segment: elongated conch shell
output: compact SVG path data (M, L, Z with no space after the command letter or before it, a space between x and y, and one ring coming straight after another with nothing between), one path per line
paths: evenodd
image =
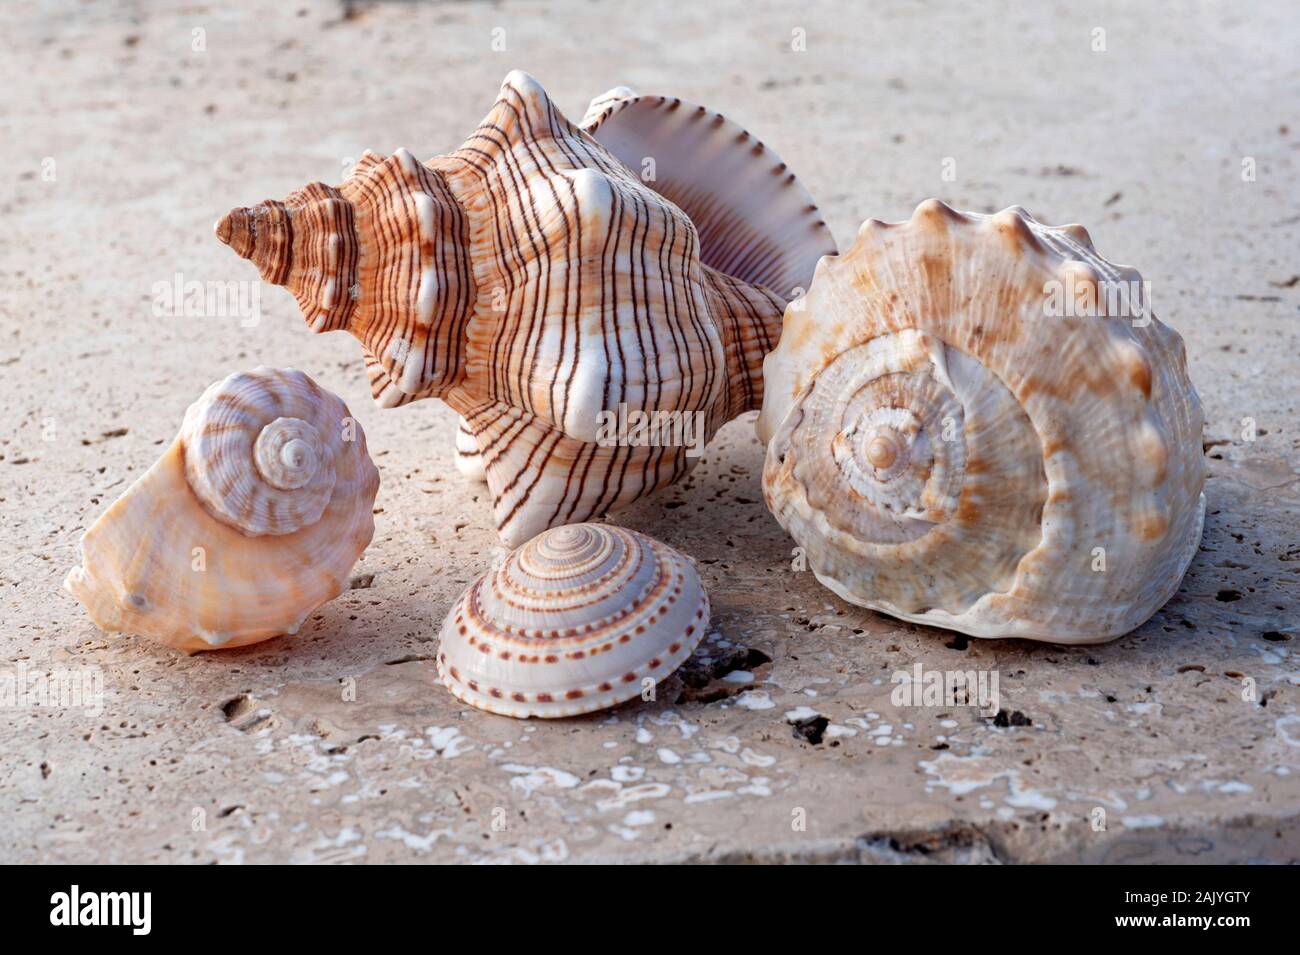
M364 433L343 402L298 370L262 368L217 381L187 410L181 430L161 458L98 519L82 538L82 566L71 569L63 585L85 606L95 624L103 630L136 633L183 651L238 647L296 631L311 611L341 592L356 561L373 536L373 507L379 475L367 452Z
M547 530L510 554L499 567L478 578L453 605L442 627L436 666L445 685L463 702L500 715L516 717L567 717L610 707L636 697L671 674L695 650L709 623L709 602L692 562L674 549L637 532L607 524L577 524Z
M929 199L905 223L866 222L846 254L821 262L807 297L789 305L780 343L766 361L767 390L757 429L768 445L763 482L768 507L801 547L819 579L846 600L909 620L985 637L1017 637L1069 644L1107 641L1140 625L1173 595L1199 544L1204 516L1201 406L1188 377L1182 339L1153 316L1139 273L1101 259L1081 226L1046 227L1016 207L991 216L962 213Z
M656 111L628 106L593 124L593 134L636 143L641 121L650 122L644 140L664 150L657 193L620 159L560 114L535 79L513 71L488 116L461 149L420 163L405 149L384 160L368 152L338 188L315 182L285 199L231 211L216 225L217 237L257 265L264 279L291 289L313 331L347 330L361 341L375 399L386 407L439 396L460 414L479 455L458 454L463 469L486 476L500 533L510 545L526 541L544 528L598 516L682 477L697 459L694 452L727 420L762 404L761 360L778 338L782 311L793 289L810 281L813 262L836 248L808 197L777 158L737 127L706 111L698 128L661 132ZM724 170L752 196L731 186L710 205L709 191L721 188L715 170ZM668 194L688 202L706 224L704 237ZM711 163L692 188L689 178L702 155ZM692 157L687 165L671 161L678 145Z

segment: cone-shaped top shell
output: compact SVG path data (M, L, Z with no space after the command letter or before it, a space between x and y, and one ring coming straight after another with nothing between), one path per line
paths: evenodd
M590 712L633 699L673 672L695 650L709 621L709 604L692 563L677 551L642 534L607 524L578 524L548 530L511 554L500 567L477 579L451 609L442 629L437 666L445 684L460 700L498 714L519 717L561 717Z

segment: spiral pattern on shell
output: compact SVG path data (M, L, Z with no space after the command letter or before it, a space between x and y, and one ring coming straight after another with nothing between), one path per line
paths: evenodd
M64 586L81 601L96 624L106 631L137 633L184 651L243 646L297 630L316 608L343 591L350 571L374 534L373 506L380 477L367 451L364 432L340 399L297 370L261 368L216 382L189 408L180 432L153 466L97 519L82 539L82 565L71 569Z
M842 257L822 259L807 297L788 306L781 342L765 361L767 390L757 429L768 445L763 488L769 508L802 547L817 577L844 599L911 620L945 626L979 636L1014 636L1068 643L1094 642L1118 636L1144 621L1173 594L1199 542L1204 512L1200 401L1188 380L1181 338L1152 315L1139 274L1102 259L1081 226L1046 227L1015 207L992 216L964 214L930 199L905 224L868 221Z
M808 503L837 532L858 543L892 547L889 559L876 568L871 588L891 593L901 580L925 581L924 596L911 613L938 605L953 613L962 613L986 593L1009 590L1020 559L1036 546L1047 489L1040 444L1030 422L1006 387L975 359L913 329L882 336L841 353L820 372L776 442L791 463L791 478L805 487ZM930 574L938 547L951 573ZM965 525L968 533L943 533L949 524Z
M642 534L612 525L576 524L547 530L510 554L499 567L476 580L451 609L443 626L437 666L444 683L460 700L501 715L553 717L570 716L612 706L641 694L646 684L663 680L695 650L709 620L709 603L692 563L677 551Z
M240 372L210 386L186 414L181 436L185 446L185 472L192 490L213 516L251 536L290 534L319 520L334 492L349 444L343 437L351 422L343 403L296 370L262 369Z

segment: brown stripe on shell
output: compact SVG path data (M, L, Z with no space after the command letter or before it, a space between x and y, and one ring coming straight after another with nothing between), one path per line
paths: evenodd
M438 670L445 684L462 701L511 716L565 716L610 706L639 695L641 679L661 680L694 651L702 633L698 622L708 616L708 601L689 562L670 548L635 532L609 525L579 525L550 530L512 553L500 567L475 581L449 613L438 656ZM478 660L500 660L505 647L513 647L516 667L492 667ZM493 652L465 657L459 647L474 648L477 643ZM525 636L519 625L524 620L532 621ZM451 662L460 654L464 666ZM459 633L463 622L470 634ZM542 622L550 614L555 623ZM678 604L689 593L689 603Z
M314 331L345 328L362 342L373 397L384 408L440 396L464 417L476 442L502 537L516 544L548 526L599 516L683 477L693 462L679 446L601 446L593 441L600 412L628 411L702 417L700 440L708 441L724 422L761 402L761 352L776 341L787 289L762 289L753 279L781 275L781 242L750 230L714 197L695 192L679 177L650 184L561 114L531 77L516 72L507 77L495 105L460 150L419 164L404 150L384 159L368 152L338 188L313 183L280 202L234 211L218 225L218 235L292 290ZM659 96L652 110L675 123L695 114L731 137L733 127L719 115ZM816 216L815 206L804 200L796 218ZM606 118L629 107L614 97Z

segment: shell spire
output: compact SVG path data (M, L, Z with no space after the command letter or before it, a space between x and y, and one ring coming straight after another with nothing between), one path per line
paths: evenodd
M229 212L214 226L217 237L257 267L264 281L289 288L313 332L347 330L363 344L368 361L373 361L399 393L413 398L442 395L463 375L465 331L475 300L466 217L441 176L402 149L385 160L368 151L338 188L315 182L279 201L271 200Z
M477 579L452 606L443 624L437 658L438 673L449 690L461 701L497 714L521 718L555 718L583 714L634 699L671 674L696 649L709 623L710 603L692 561L669 546L637 532L607 524L578 524L547 530L510 554L500 565Z
M788 284L799 269L770 254L781 238L762 239L754 222L710 247L730 251L711 266L702 256L700 233L690 216L557 110L536 79L513 71L483 123L460 150L419 163L404 150L385 160L368 154L338 188L313 184L283 200L232 212L218 223L217 236L258 266L265 278L291 288L313 330L346 329L362 342L373 395L382 406L395 407L425 397L441 397L461 416L460 457L486 476L501 536L514 545L555 524L588 520L678 479L695 463L699 448L725 421L762 405L762 358L777 342L788 291L762 283ZM610 434L610 423L641 415L670 430L643 441ZM630 134L634 112L620 126ZM819 250L835 248L823 234Z

